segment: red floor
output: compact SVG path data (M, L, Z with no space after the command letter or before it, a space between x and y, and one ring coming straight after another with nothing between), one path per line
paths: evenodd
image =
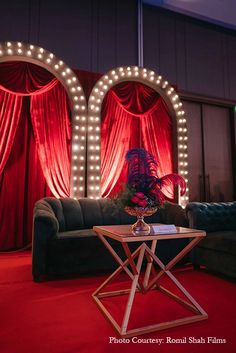
M92 292L96 289L106 276L88 277L50 281L39 284L32 282L31 273L31 253L24 253L0 255L0 353L98 353L102 352L117 353L135 352L192 353L231 353L236 352L236 308L235 304L236 286L234 282L209 274L203 270L197 272L190 267L176 270L175 275L186 288L206 311L209 316L208 320L145 335L132 339L119 339L111 327L96 306L91 297ZM131 318L131 326L151 324L190 314L178 304L160 294L156 295L154 290L150 294L143 296L138 295ZM118 321L122 319L120 312L124 305L124 300L116 298L110 298L103 301ZM127 287L129 283L123 275L119 282L119 286ZM164 280L166 286L169 286L168 280ZM112 288L118 288L117 283Z

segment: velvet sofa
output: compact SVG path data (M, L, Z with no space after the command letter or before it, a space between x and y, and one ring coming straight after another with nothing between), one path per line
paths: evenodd
M207 232L207 236L191 251L191 260L194 266L204 265L208 269L230 277L236 278L236 202L207 203L193 202L186 205L186 212L189 222L189 227L204 230Z
M36 202L34 209L33 234L32 273L35 281L39 281L49 275L54 275L96 273L100 271L107 271L115 268L118 265L92 229L96 225L131 224L135 222L135 218L120 210L112 200L106 199L93 200L86 198L75 200L71 198L58 199L54 198L44 198ZM173 224L183 226L188 226L187 218L184 211L179 205L167 202L157 213L146 219L150 223L156 223ZM187 242L187 239L175 240L160 241L157 248L157 253L164 262L168 261L179 252ZM116 242L115 246L118 253L122 257L123 251Z

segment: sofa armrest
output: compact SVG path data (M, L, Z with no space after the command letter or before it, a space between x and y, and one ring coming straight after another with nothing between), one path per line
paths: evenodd
M169 202L165 202L163 206L158 212L160 212L161 218L163 223L166 224L173 224L177 226L188 227L188 220L185 213L184 209L179 205L174 203Z
M33 233L32 256L32 274L35 281L38 281L42 275L46 274L46 268L47 264L46 260L47 258L46 254L49 240L57 234L59 229L59 225L58 221L53 212L49 212L43 209L36 208L35 211L33 225Z

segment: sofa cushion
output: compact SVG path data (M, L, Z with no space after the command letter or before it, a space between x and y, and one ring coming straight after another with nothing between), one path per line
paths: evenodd
M62 232L57 233L56 238L59 239L64 239L75 238L92 237L97 236L95 232L91 229L85 229L81 230L78 230Z
M199 243L199 247L208 249L220 252L223 252L236 256L236 231L218 231L220 232L208 233L207 236Z

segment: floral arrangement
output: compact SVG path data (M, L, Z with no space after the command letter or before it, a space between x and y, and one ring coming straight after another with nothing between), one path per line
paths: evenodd
M160 178L159 179L157 171L158 169L158 164L153 155L144 149L136 148L128 151L125 158L128 163L128 180L123 189L122 192L117 195L116 199L121 207L142 208L150 209L151 208L160 208L165 200L165 196L162 190L163 186L178 185L180 186L181 195L185 194L186 186L185 180L182 177L175 173L166 175Z

